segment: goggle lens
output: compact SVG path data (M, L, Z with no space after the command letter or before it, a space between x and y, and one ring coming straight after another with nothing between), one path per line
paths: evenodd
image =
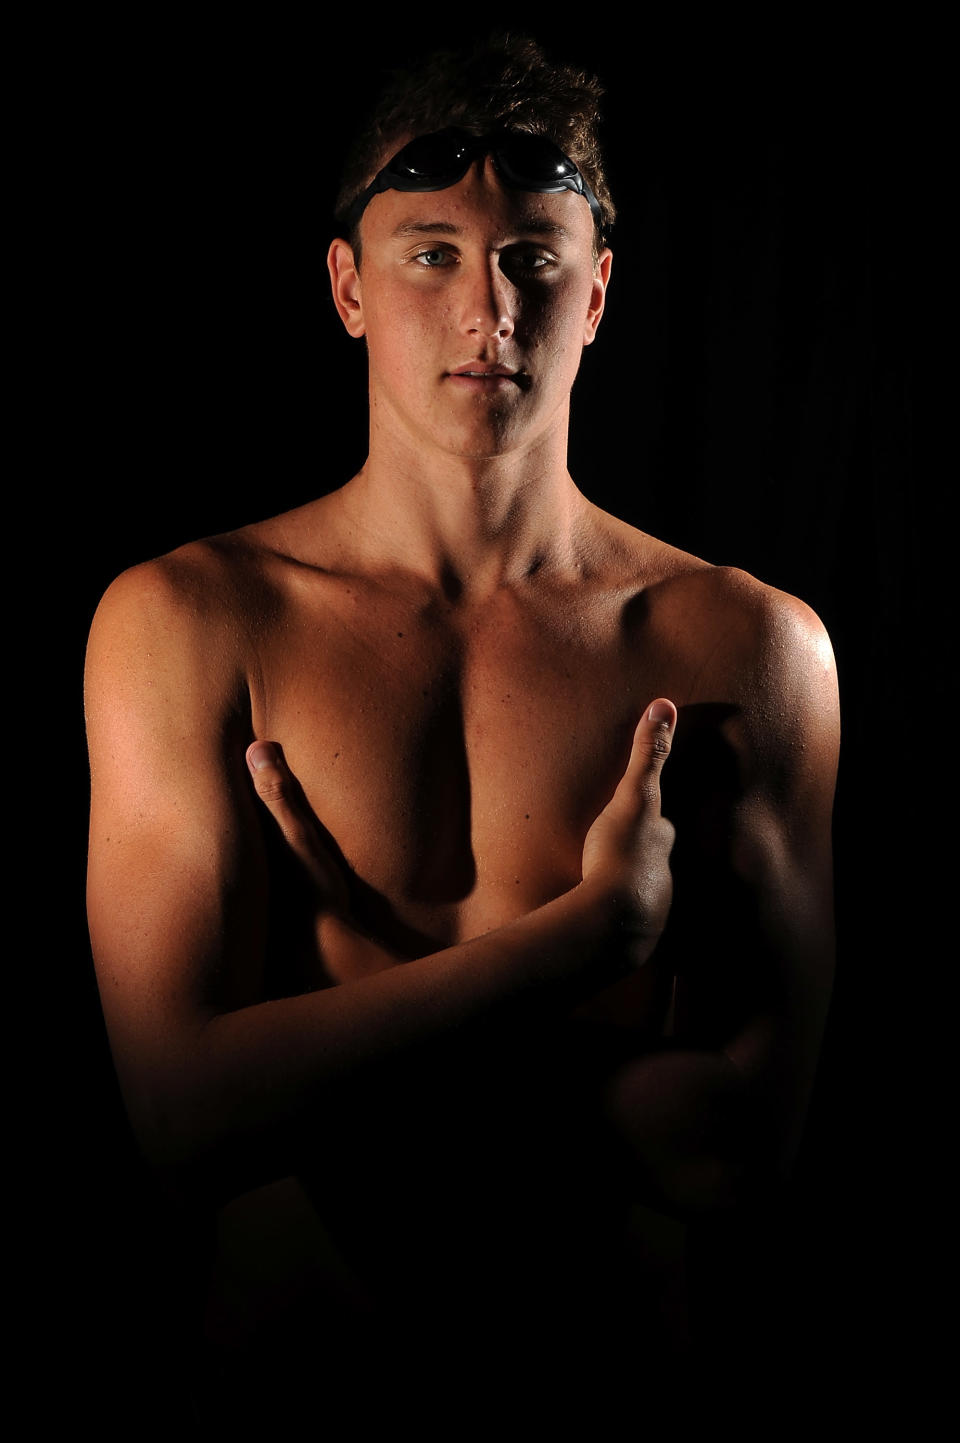
M454 127L412 140L392 158L350 208L347 218L351 226L356 226L370 199L389 188L407 192L423 192L448 188L462 179L473 160L480 155L490 153L500 177L511 187L541 193L559 193L568 188L586 199L598 224L602 221L599 203L574 163L547 138L523 132L504 132L478 138Z

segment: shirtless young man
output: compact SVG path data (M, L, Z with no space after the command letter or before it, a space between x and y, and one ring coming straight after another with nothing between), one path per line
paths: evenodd
M597 336L612 266L602 235L613 213L595 140L596 87L520 48L509 83L475 84L496 53L444 74L435 67L381 112L340 208L361 199L328 257L335 305L349 334L367 343L371 431L367 463L344 487L291 513L186 547L119 577L102 601L91 636L86 687L93 785L88 913L104 1008L124 1095L144 1149L183 1196L220 1201L297 1172L384 1315L443 1332L497 1313L502 1337L550 1352L576 1316L586 1336L622 1287L624 1322L643 1271L627 1220L633 1199L680 1218L709 1215L765 1194L792 1166L812 1082L832 977L830 822L838 743L837 694L829 640L808 607L738 571L710 566L601 512L580 494L565 467L569 398L583 348ZM410 142L451 125L484 139L457 160L445 139L388 163ZM547 137L570 160L506 136L506 127ZM558 162L571 185L546 188Z

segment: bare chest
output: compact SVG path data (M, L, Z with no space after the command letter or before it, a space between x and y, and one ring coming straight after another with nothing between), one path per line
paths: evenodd
M583 838L622 774L639 711L665 683L664 660L621 626L620 605L608 600L581 608L522 607L507 597L466 620L441 607L429 607L342 589L288 610L283 626L264 638L256 710L257 734L279 739L313 806L376 908L441 944L497 926L577 883Z

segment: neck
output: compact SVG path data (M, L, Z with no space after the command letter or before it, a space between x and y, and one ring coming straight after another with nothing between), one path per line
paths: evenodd
M341 492L345 512L362 543L366 560L416 573L448 594L481 596L501 586L516 583L542 569L575 567L586 545L589 505L575 486L566 468L566 426L561 436L549 435L527 448L496 457L466 457L377 446L372 438L370 455L362 470Z

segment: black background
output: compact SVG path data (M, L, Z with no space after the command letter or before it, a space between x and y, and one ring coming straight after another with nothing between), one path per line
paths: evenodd
M868 1385L902 1349L922 1252L915 1196L922 1183L906 1037L921 1028L915 883L907 866L916 824L899 779L900 753L923 691L935 700L939 684L917 639L929 598L915 523L934 503L914 485L910 430L915 148L916 51L901 38L840 34L831 26L736 32L642 22L638 36L616 31L557 42L556 53L599 72L608 86L605 135L618 214L607 316L574 390L570 472L592 499L685 550L742 568L812 604L836 643L845 729L836 823L840 955L835 1001L788 1242L790 1302L808 1351L803 1370ZM393 56L467 30L419 11L372 37L363 18L320 37L277 20L227 28L151 25L78 36L52 164L62 201L52 338L58 395L49 424L66 517L65 687L52 708L76 803L67 807L66 937L55 979L57 1041L38 1131L54 1176L43 1250L52 1261L41 1302L41 1330L75 1337L77 1318L103 1314L73 1354L85 1387L95 1393L105 1348L134 1381L169 1318L153 1289L165 1255L152 1200L125 1128L102 1033L82 915L85 779L80 688L84 637L100 594L118 571L190 539L273 514L343 482L365 457L365 374L362 348L343 334L327 294L325 254L341 147Z

